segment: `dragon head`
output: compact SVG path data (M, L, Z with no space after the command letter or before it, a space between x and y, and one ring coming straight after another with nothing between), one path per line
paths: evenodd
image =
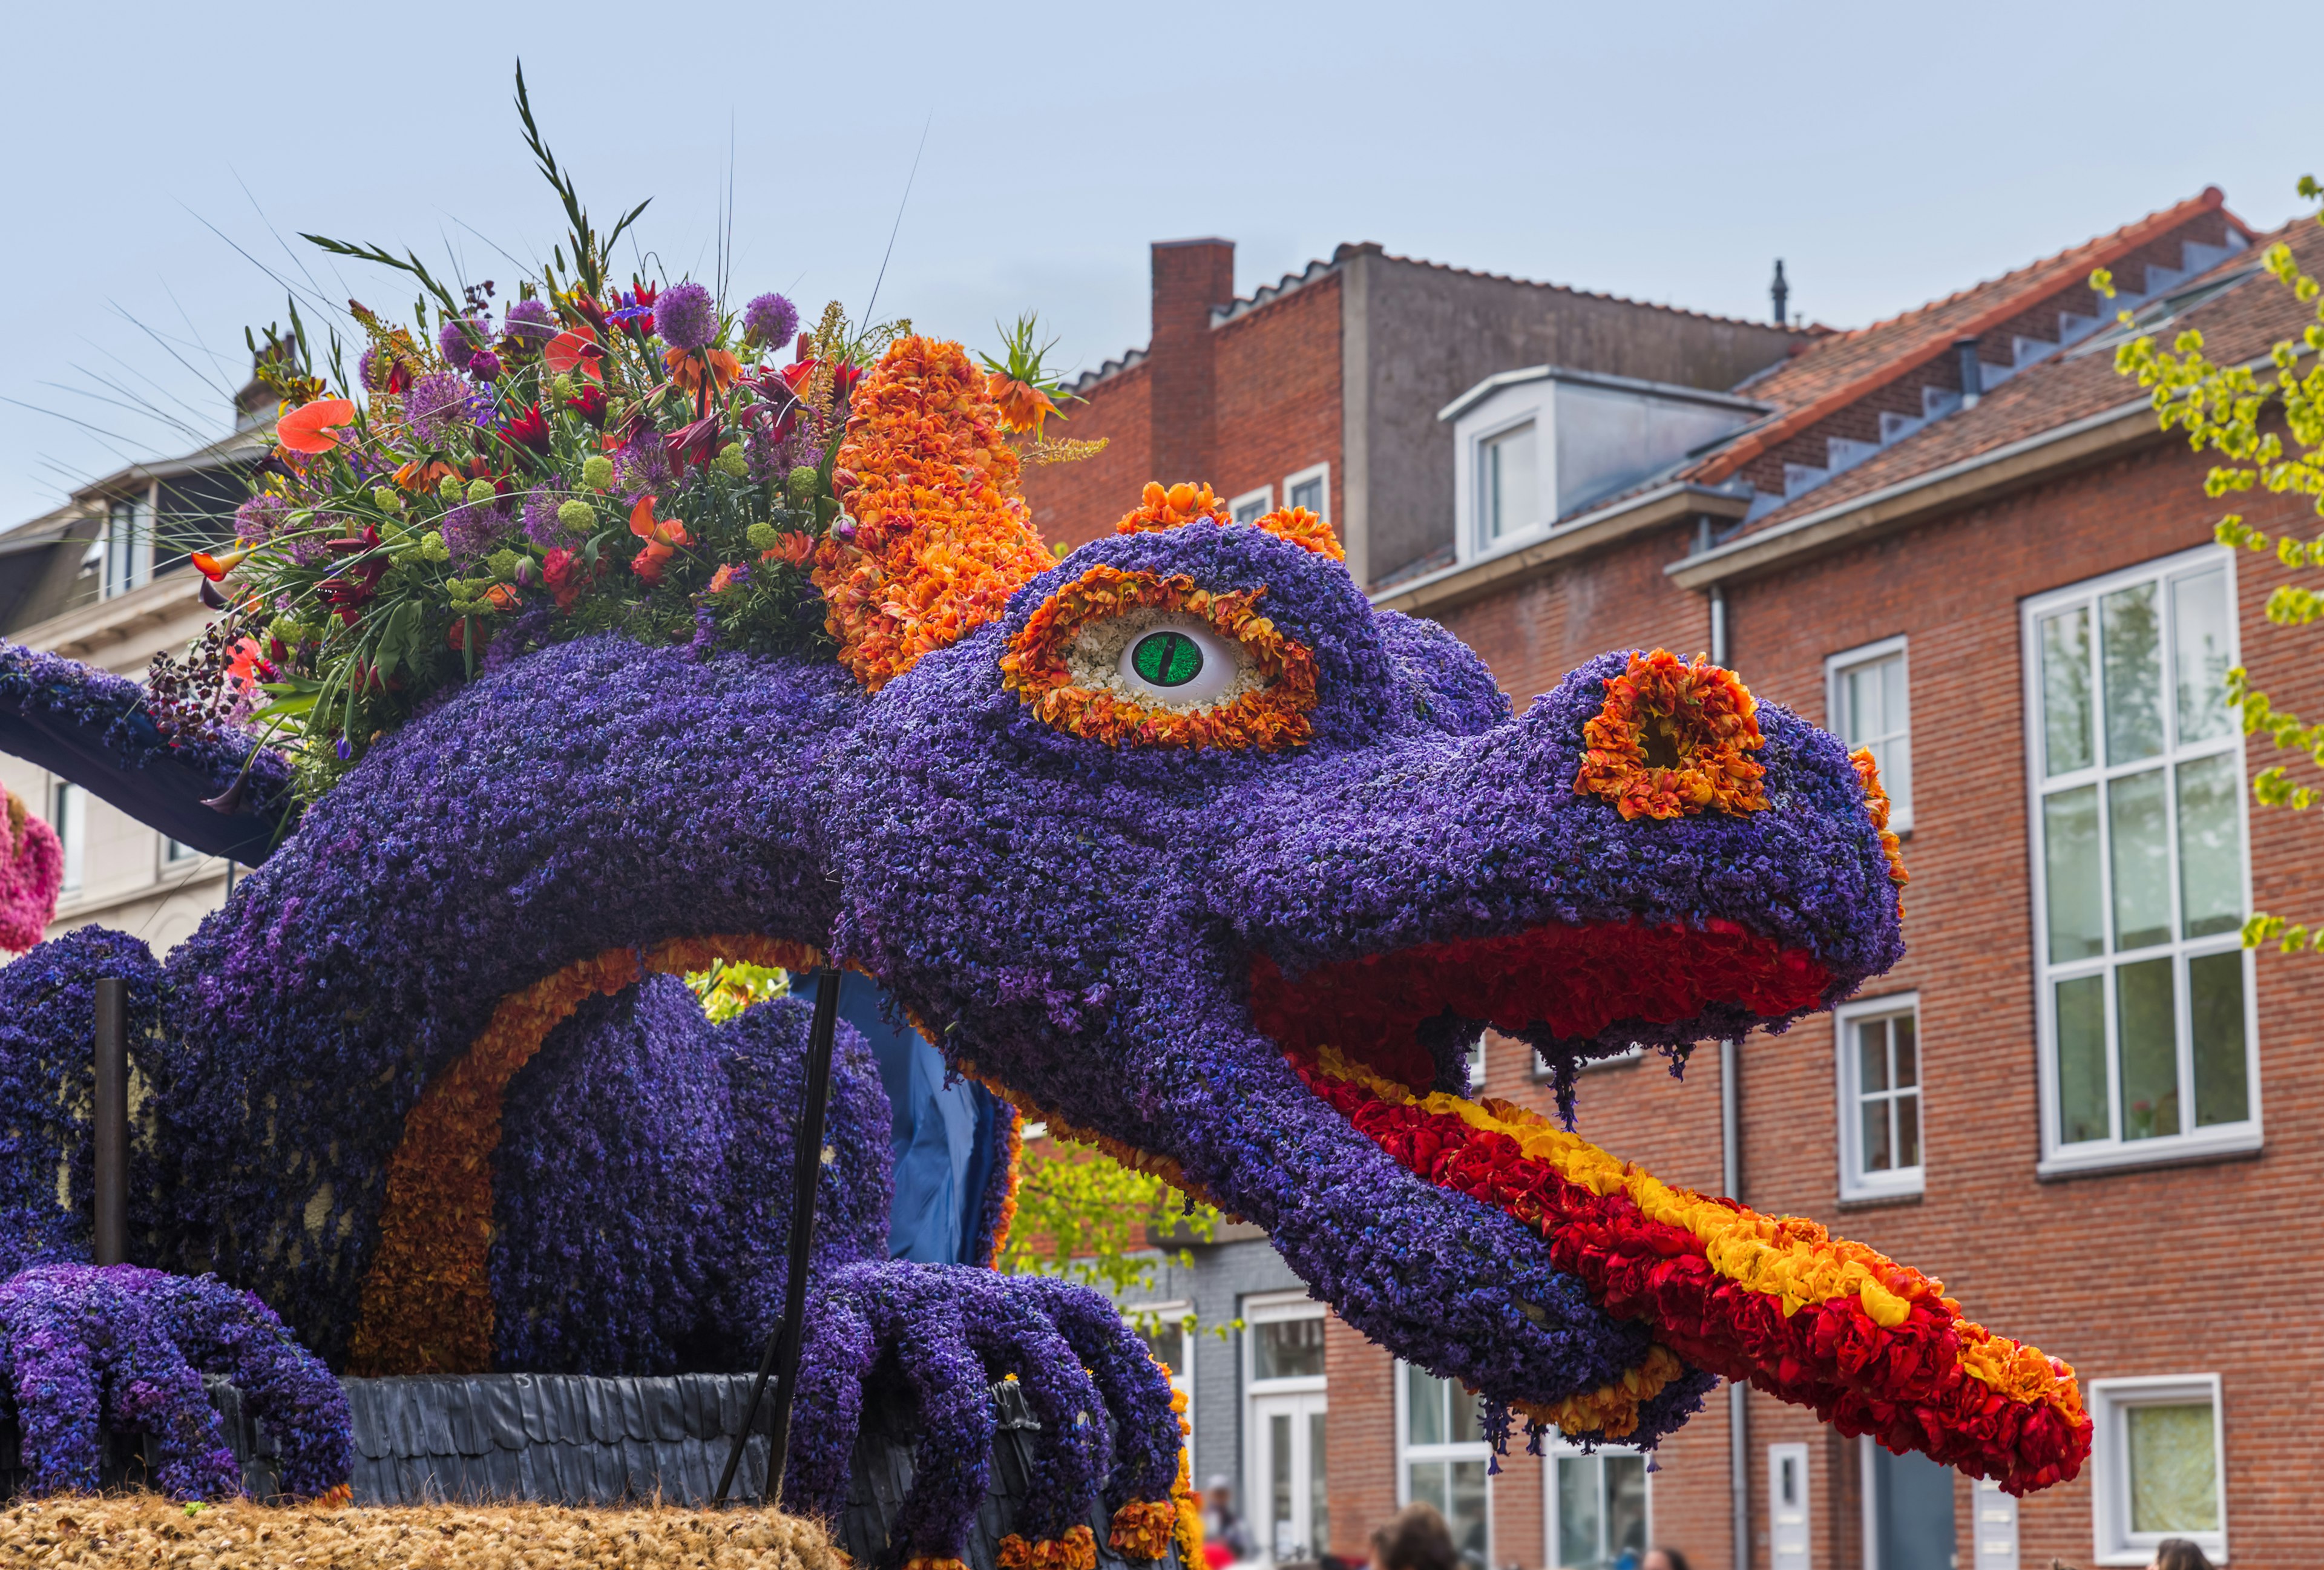
M831 770L837 954L880 976L952 1060L1038 1117L1263 1225L1293 1267L1357 1329L1530 1420L1585 1436L1652 1438L1682 1422L1715 1375L1752 1379L1841 1423L2026 1488L2070 1473L2087 1421L2061 1368L1964 1320L1936 1282L1813 1227L1668 1188L1533 1113L1468 1095L1470 1051L1489 1025L1548 1062L1570 1126L1573 1066L1591 1057L1772 1029L1839 1002L1901 957L1901 865L1870 761L1780 706L1758 706L1731 672L1656 651L1603 655L1516 716L1479 660L1442 628L1370 606L1322 522L1299 512L1232 524L1204 487L1152 485L1118 530L1022 581L998 613L910 648L914 628L978 586L967 571L920 599L866 581L920 582L936 563L1028 561L1020 503L928 529L913 504L932 490L859 481L852 540L825 548L844 658L907 651L865 678L877 693ZM869 387L872 408L918 399L922 436L957 396L941 353L902 345Z

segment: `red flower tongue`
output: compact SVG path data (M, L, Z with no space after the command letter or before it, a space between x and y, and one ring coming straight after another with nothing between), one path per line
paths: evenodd
M1307 1060L1327 1043L1410 1089L1426 1089L1434 1080L1435 1064L1418 1039L1420 1025L1448 1011L1517 1034L1542 1023L1559 1038L1586 1040L1627 1021L1662 1026L1697 1017L1716 1002L1776 1017L1817 1001L1831 977L1811 956L1716 919L1702 929L1618 924L1550 925L1489 937L1430 945L1321 966L1292 981L1263 953L1253 961L1251 1003L1254 1023L1277 1044Z

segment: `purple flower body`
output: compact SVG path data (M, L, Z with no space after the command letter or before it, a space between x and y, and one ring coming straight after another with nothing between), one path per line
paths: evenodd
M538 299L520 299L508 305L504 319L504 331L536 350L555 337L558 329L555 318L547 303Z
M768 293L753 298L745 309L743 322L745 343L755 347L779 347L788 342L797 328L799 318L798 309L781 293Z
M235 534L238 540L248 543L263 543L274 538L286 526L291 508L282 496L261 492L249 497L237 507L235 514Z
M690 352L711 345L718 330L718 313L715 300L706 287L689 280L661 290L654 305L655 331L669 346Z
M470 383L452 372L430 372L417 377L404 396L405 419L424 441L439 448L458 434L475 427L478 420L477 394Z
M557 518L558 508L571 496L562 473L553 475L526 495L521 517L527 537L535 542L546 546L555 546L566 543L566 531Z
M466 367L470 375L480 382L489 383L496 381L503 373L503 365L498 355L490 349L480 349L472 356Z

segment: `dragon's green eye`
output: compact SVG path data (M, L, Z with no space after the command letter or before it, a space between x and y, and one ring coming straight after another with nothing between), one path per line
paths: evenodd
M1144 636L1133 647L1130 664L1139 676L1160 688L1181 688L1201 674L1205 662L1201 646L1181 631L1162 629Z

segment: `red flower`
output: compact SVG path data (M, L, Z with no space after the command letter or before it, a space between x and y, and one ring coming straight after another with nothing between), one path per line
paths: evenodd
M598 334L607 334L611 331L604 307L586 291L575 290L567 298L572 309L594 327Z
M505 441L545 456L551 448L551 434L539 405L529 404L524 411L503 426L501 434Z
M602 386L592 384L582 387L567 402L567 407L576 413L593 427L602 428L608 414L608 399Z
M720 421L715 413L690 423L664 439L669 453L675 462L706 466L717 453L721 430Z
M585 587L578 558L572 552L561 547L552 549L546 553L541 565L543 580L549 588L559 610L568 613Z

